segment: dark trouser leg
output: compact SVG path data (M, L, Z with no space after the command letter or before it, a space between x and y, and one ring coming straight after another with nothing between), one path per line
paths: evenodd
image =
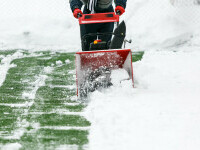
M97 29L98 25L96 24L85 24L81 25L81 35L82 47L82 51L89 51L90 45L90 43L94 41L96 38L96 36L87 36L87 34L92 33L97 33Z
M89 24L81 25L81 33L82 49L84 51L89 51L90 45L93 41L97 39L97 36L87 36L87 34L92 33L112 33L114 28L114 23L102 23L100 24ZM101 41L106 41L107 43L111 41L112 35L108 34L108 35L99 36L99 39L103 40ZM109 49L109 44L108 47Z
M101 33L113 33L114 25L113 21L112 23L104 23L99 25L98 32ZM112 35L110 34L106 35L104 35L99 37L102 41L106 41L108 43L112 42L111 41ZM109 44L108 47L106 48L109 48Z

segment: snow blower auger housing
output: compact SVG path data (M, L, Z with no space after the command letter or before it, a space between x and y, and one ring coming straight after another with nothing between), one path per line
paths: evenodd
M108 87L112 85L111 77L111 71L117 69L125 69L133 83L132 55L131 50L129 49L121 49L124 42L126 31L126 26L123 20L119 25L119 16L114 13L99 13L95 14L83 14L79 19L79 25L87 24L104 23L113 22L117 22L117 27L113 33L94 33L85 35L82 39L82 44L84 44L86 38L90 36L96 36L97 38L94 42L90 43L90 51L76 52L76 74L77 90L77 94L78 98L83 99L88 97L88 93L92 92L100 88L104 88ZM98 38L98 37L102 35L113 35L112 41L108 43Z

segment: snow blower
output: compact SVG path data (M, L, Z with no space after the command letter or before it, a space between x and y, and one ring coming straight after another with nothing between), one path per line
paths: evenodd
M92 36L96 36L97 38L94 42L90 43L90 51L76 52L76 74L77 90L77 94L78 98L82 99L87 98L88 94L98 89L106 88L112 86L111 77L111 71L117 69L125 69L129 75L129 79L133 80L132 58L132 54L130 49L122 49L122 46L125 40L126 30L126 26L124 21L119 24L119 16L114 13L99 13L95 14L83 14L79 19L79 25L88 24L103 23L116 22L117 26L113 33L93 33L85 35L82 39L82 44L84 44L86 38ZM98 37L103 35L112 35L113 37L110 43L99 40Z

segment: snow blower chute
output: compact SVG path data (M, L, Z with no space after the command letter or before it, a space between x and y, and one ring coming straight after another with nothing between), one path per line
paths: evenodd
M80 98L87 97L88 93L92 92L100 88L105 88L111 86L112 84L110 76L112 70L118 69L122 69L126 70L129 76L129 79L133 80L132 58L132 54L130 49L121 49L124 42L126 31L126 27L124 21L119 24L119 16L114 13L99 13L95 14L83 14L79 19L79 25L85 24L104 23L113 22L117 22L117 27L113 33L95 33L85 35L82 39L82 44L84 44L85 40L88 36L96 36L97 38L94 42L90 43L90 51L76 52L76 66L77 96ZM110 43L99 40L98 37L103 35L112 35L113 37Z

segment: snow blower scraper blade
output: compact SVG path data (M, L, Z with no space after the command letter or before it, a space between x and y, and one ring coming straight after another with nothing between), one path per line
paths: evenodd
M125 69L128 73L129 74L129 78L133 80L132 59L132 54L130 49L126 49L124 50L113 50L97 51L77 52L76 55L76 64L77 90L77 94L78 98L83 99L81 98L87 97L88 93L92 92L100 88L104 88L108 87L112 85L110 75L111 75L111 71L117 69L121 68Z

